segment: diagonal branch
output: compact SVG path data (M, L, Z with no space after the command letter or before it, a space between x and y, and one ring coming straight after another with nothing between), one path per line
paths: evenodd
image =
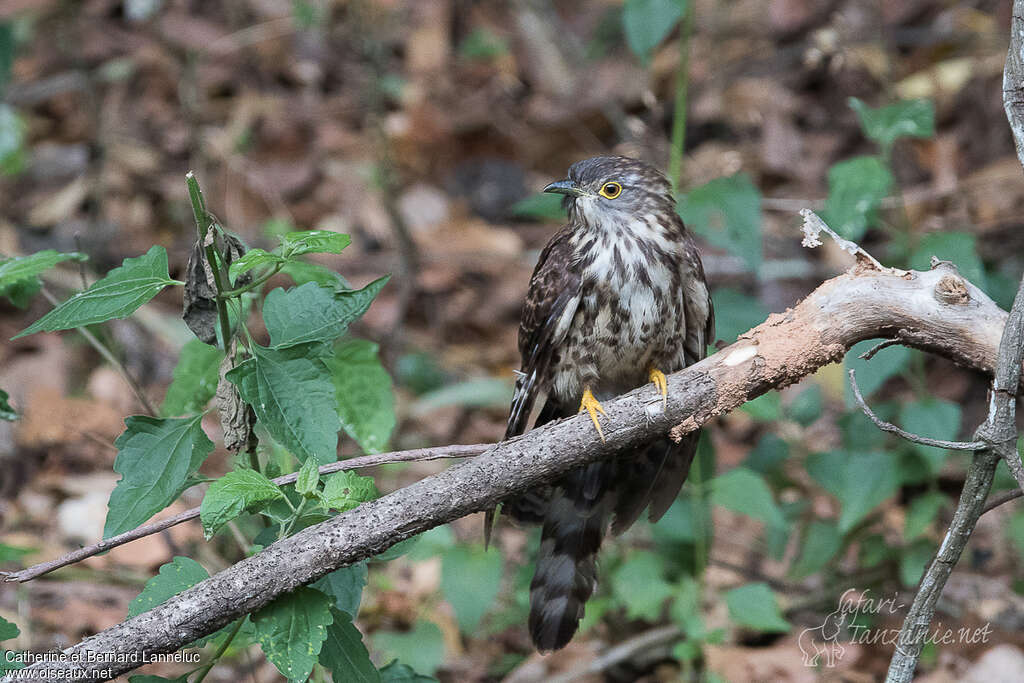
M991 374L1006 315L984 294L944 264L926 272L879 270L862 261L851 271L827 281L794 308L772 316L735 343L703 361L669 377L667 405L653 388L644 387L606 403L605 443L598 436L586 415L553 422L512 440L496 444L481 455L279 541L145 613L95 635L65 650L66 657L25 669L65 680L104 680L132 668L132 653L170 653L277 598L338 568L378 554L397 543L433 527L491 507L504 498L557 477L569 469L628 451L667 430L678 438L763 393L795 383L824 365L841 360L850 346L865 339L894 337L901 330L912 330L911 344ZM101 663L87 663L85 652L110 653Z

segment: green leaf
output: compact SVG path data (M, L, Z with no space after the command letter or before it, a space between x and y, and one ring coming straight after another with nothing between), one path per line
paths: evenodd
M31 300L42 288L42 281L37 277L30 278L19 280L7 286L0 287L0 296L6 297L10 301L12 305L22 309L26 308Z
M325 464L335 461L338 435L340 425L335 408L336 403L333 384L323 361L313 356L316 349L313 344L298 345L280 349L274 349L252 344L249 349L253 356L228 372L226 378L238 387L241 396L254 410L260 422L274 438L303 462L309 458Z
M951 262L956 266L962 276L977 286L984 289L988 285L983 264L977 252L976 238L973 234L962 232L927 233L920 241L910 257L910 267L917 270L929 271L932 256Z
M895 458L889 453L867 453L845 452L841 466L842 486L836 494L842 505L842 509L839 521L839 529L843 534L849 531L874 508L893 494L899 486L899 474Z
M285 257L258 248L248 250L242 257L235 260L229 265L229 280L235 284L239 276L253 269L268 265L274 265L286 263Z
M507 406L511 399L513 390L512 384L504 379L494 378L478 378L450 384L422 395L411 407L410 414L415 417L423 417L438 409L451 406L473 407L478 408Z
M16 42L14 26L10 20L0 21L0 94L4 93L9 82L15 54Z
M680 204L679 212L687 225L713 245L722 248L743 259L751 271L756 272L761 265L763 248L762 241L761 195L749 176L743 173L716 179L691 191Z
M449 525L441 525L428 530L412 538L417 540L417 545L409 552L409 559L415 562L420 562L441 555L456 544L455 536Z
M201 415L183 418L154 418L146 416L132 416L125 419L126 429L114 444L118 451L113 468L122 475L111 495L108 505L109 509L104 530L104 538L109 538L139 526L173 502L189 485L189 476L196 471L213 449L214 445L201 429Z
M921 578L927 565L934 555L937 547L933 542L926 539L920 539L903 550L900 557L900 579L903 585L909 587L917 585Z
M10 105L0 102L0 172L7 174L14 174L20 171L24 164L24 148L26 124L21 117Z
M12 639L18 637L20 634L20 630L15 624L11 623L0 617L0 641Z
M863 396L868 399L890 378L900 373L906 366L910 357L910 350L902 346L890 346L881 350L868 361L859 358L859 356L873 348L878 342L867 340L854 345L846 355L844 362L844 375L851 369L856 370L856 380ZM856 404L850 387L847 383L845 388L847 408L855 408Z
M896 140L902 137L927 138L935 135L934 106L930 100L920 99L899 101L889 105L873 109L857 98L851 97L848 101L851 108L857 113L865 136L879 144L884 150L888 150Z
M282 246L284 254L287 258L310 253L329 253L338 254L351 243L350 235L327 230L292 231L282 237Z
M211 483L201 503L200 516L206 538L212 537L220 527L246 511L253 511L273 501L283 499L284 495L280 488L260 472L248 469L240 469L228 473Z
M801 425L806 427L818 420L822 413L823 395L821 388L817 383L811 382L807 388L797 395L785 410L789 417Z
M1012 544L1018 553L1018 557L1024 559L1024 509L1018 507L1011 516L1007 528L1007 533Z
M905 520L904 539L909 542L920 536L937 517L941 508L946 501L946 496L936 491L932 491L923 494L913 499L908 508Z
M9 405L9 395L6 391L0 390L0 420L10 421L14 421L18 419L18 416L15 410Z
M628 45L635 55L645 62L649 60L651 53L673 29L682 17L687 4L679 0L626 0L622 13L623 28Z
M371 661L369 654L362 640L362 635L352 622L351 616L343 612L333 611L333 623L327 627L327 636L323 643L319 656L320 663L331 671L334 680L355 683L379 683L381 676Z
M778 391L770 391L742 405L741 409L759 422L771 422L780 419L781 415L781 399Z
M770 312L758 300L735 289L727 288L719 288L711 292L715 315L715 329L716 337L728 343L734 342L738 336L765 321Z
M386 666L380 669L381 679L382 683L437 683L437 679L430 676L426 676L418 674L410 667L402 663L396 659L392 661Z
M367 582L368 570L367 562L363 561L352 565L338 569L326 575L310 586L334 598L334 608L348 614L353 620L357 616L363 590Z
M829 190L823 218L828 225L844 238L856 241L862 237L870 225L874 223L876 213L881 201L889 192L893 179L890 170L877 156L861 156L831 166L828 175Z
M164 287L180 283L169 278L167 254L163 246L155 245L142 257L125 259L120 267L113 269L103 278L59 305L12 339L15 339L42 331L54 331L90 325L113 319L126 317L157 295Z
M183 347L172 376L172 381L167 390L160 412L165 415L180 415L204 410L216 391L219 376L218 371L224 356L223 351L215 347L208 345L197 339L191 339Z
M550 193L539 193L525 198L513 204L510 210L513 216L540 220L553 221L563 220L566 216L566 212L563 206L563 196Z
M385 661L397 659L407 663L416 671L423 671L433 675L442 663L444 655L444 643L441 631L433 622L418 620L411 631L404 633L378 631L373 634L372 641L374 649L382 655L381 659Z
M209 574L199 563L189 557L175 556L172 561L161 566L159 573L148 581L142 591L130 604L128 610L128 616L133 617L143 613L165 602L172 597L208 578Z
M785 520L773 498L771 490L761 475L743 467L737 467L711 480L711 501L716 504L763 521L772 526L781 526L785 524Z
M499 36L484 28L475 28L459 43L458 52L461 57L471 60L487 61L508 54L508 44Z
M790 574L793 578L800 579L816 573L826 566L838 552L842 545L842 537L834 522L814 520L808 524L802 543L800 555L790 570Z
M494 551L488 552L479 547L455 546L442 554L441 589L445 599L452 606L461 630L465 633L471 633L477 628L484 615L495 601L500 588L504 565L504 561L500 553Z
M314 283L309 283L286 290L279 288L272 290L266 297L263 312L272 347L281 348L314 341L334 341L346 331L349 324L363 315L390 277L385 276L369 284L361 290L339 292L335 293Z
M68 260L85 261L89 258L83 254L76 252L64 253L49 249L26 256L6 259L0 262L0 290L26 279L35 277L59 263Z
M941 440L954 440L959 432L961 421L961 409L957 404L947 401L929 398L924 400L905 403L900 410L900 422L906 431L923 436ZM922 455L929 468L932 475L937 475L949 454L949 450L912 443L910 447Z
M328 635L327 627L333 623L330 598L319 591L306 587L301 587L293 592L277 599L252 615L257 640L266 656L289 681L305 681L310 675Z
M353 339L341 343L335 348L332 356L325 361L334 385L337 411L342 427L348 435L354 439L366 453L378 453L384 450L396 425L395 404L390 376L378 360L378 345L364 340Z
M757 630L767 632L787 632L791 629L791 625L782 616L775 596L766 583L750 583L731 590L725 593L725 597L731 619L738 624Z
M32 548L28 548L18 547L0 543L0 564L15 562L20 562L22 558L37 551Z
M642 551L633 553L613 574L611 580L613 594L620 605L625 608L627 616L632 619L639 618L657 621L665 601L675 593L673 586L666 581L664 563L660 556L651 552Z
M295 483L295 491L301 495L308 497L316 491L319 480L319 473L317 463L312 459L308 459L301 467Z
M773 433L765 433L748 455L743 464L745 468L764 475L768 475L776 472L789 456L790 450L788 443Z
M336 473L327 478L323 491L323 500L328 507L343 512L353 509L363 502L373 500L380 495L372 477L361 476L350 470L346 470Z
M322 287L335 291L348 290L353 289L340 274L321 265L298 260L291 260L283 265L281 272L290 276L297 286L312 282L318 284Z

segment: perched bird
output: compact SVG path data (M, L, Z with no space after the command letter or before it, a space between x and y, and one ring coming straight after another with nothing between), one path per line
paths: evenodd
M667 398L666 375L703 359L714 330L712 305L697 247L678 215L671 185L663 174L642 161L620 156L602 156L581 161L570 166L568 178L549 184L543 191L563 194L570 222L545 245L530 281L518 338L522 359L505 438L523 434L538 395L546 395L534 427L586 410L603 440L601 402L650 382ZM651 521L657 521L674 501L689 471L698 440L695 432L678 444L661 435L635 452L573 470L544 490L534 490L504 502L502 509L516 520L543 524L541 545L531 586L529 626L534 645L542 652L564 647L575 633L596 583L596 555L609 524L616 535L630 526L649 505ZM485 531L489 535L492 512Z

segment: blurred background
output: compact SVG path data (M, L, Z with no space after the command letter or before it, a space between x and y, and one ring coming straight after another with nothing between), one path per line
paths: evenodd
M887 265L924 268L933 254L950 261L1005 308L1012 301L1024 260L1022 175L1002 109L1002 82L1011 0L772 0L556 0L227 0L217 3L180 0L0 0L0 255L51 249L86 252L88 281L156 243L169 251L172 277L182 278L195 231L183 175L195 171L212 212L251 247L272 247L290 229L326 229L353 236L345 253L315 258L359 287L388 272L395 275L352 333L375 342L393 381L394 407L373 444L342 440L342 454L495 440L502 436L515 368L518 315L537 254L563 218L557 199L537 193L580 158L613 152L642 157L677 178L683 217L699 236L717 310L718 338L726 343L851 265L832 243L812 252L800 246L798 210L808 206ZM846 651L834 668L807 667L797 642L802 630L819 626L849 589L908 605L923 567L934 551L963 481L965 456L907 444L878 432L853 408L843 366L833 365L794 387L762 397L707 429L694 479L658 526L642 523L602 549L600 590L589 605L583 631L568 648L543 660L532 651L524 626L536 531L501 525L496 548L484 553L479 515L427 533L406 555L371 564L357 622L378 665L395 658L438 680L872 680L885 672L892 644L839 639ZM139 405L116 371L75 334L33 336L0 345L0 381L22 419L0 423L0 565L25 566L99 539L114 482L112 443ZM190 555L213 572L238 560L231 540L205 544L198 524L190 523L25 585L0 587L0 615L22 626L15 649L60 647L119 622L146 580L175 555ZM1013 502L985 515L947 589L936 620L953 629L990 627L983 640L925 647L922 681L983 680L1024 668L1024 513ZM983 415L987 379L942 359L892 346L867 363L855 360L867 342L847 358L879 414L913 431L948 440L970 434ZM162 398L188 333L181 322L178 290L168 290L132 318L103 326L105 338L156 402ZM242 641L207 680L278 680L278 672ZM50 308L37 296L17 306L0 300L0 336L7 340ZM449 465L435 462L377 468L377 486L386 493ZM868 630L898 629L904 611L882 609L857 615ZM82 283L76 266L49 272L46 285L62 298ZM228 455L218 449L202 470L214 477L229 468ZM630 643L622 657L599 658L619 643ZM199 504L193 489L171 512ZM215 441L220 428L213 415L204 426ZM1002 468L997 489L1013 484ZM268 286L290 286L283 274Z

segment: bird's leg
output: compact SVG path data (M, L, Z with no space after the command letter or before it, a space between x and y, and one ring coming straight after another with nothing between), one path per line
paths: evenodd
M649 372L649 381L654 383L657 390L661 393L663 401L663 410L667 410L667 379L664 373L656 368L652 368Z
M605 441L597 413L606 414L602 406L593 395L589 386L585 386L581 401L579 412L586 410L593 422L602 441Z

